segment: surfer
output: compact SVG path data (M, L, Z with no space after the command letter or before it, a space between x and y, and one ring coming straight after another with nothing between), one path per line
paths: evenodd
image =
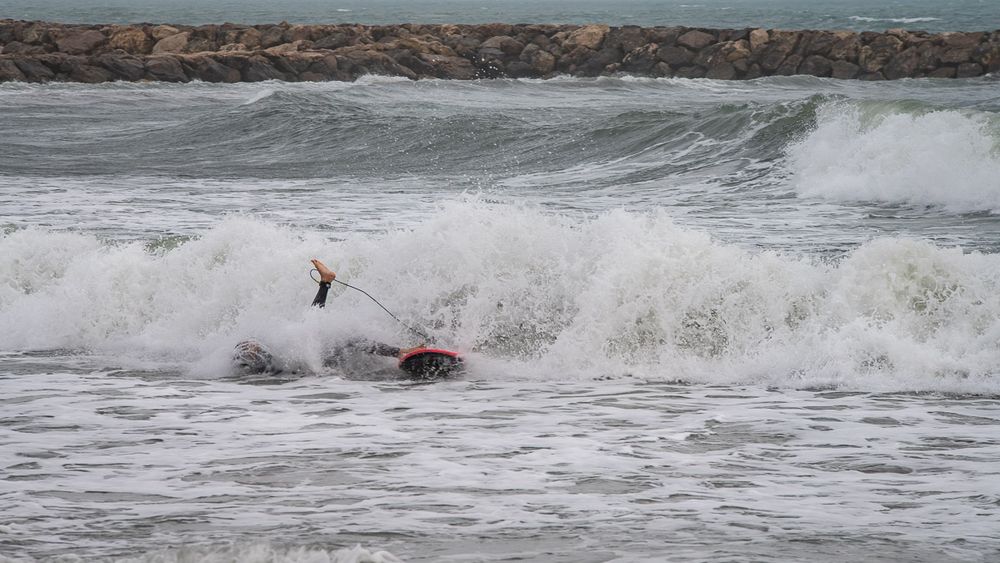
M254 340L244 340L236 345L233 355L233 363L241 371L248 374L277 373L282 371L281 367L275 363L274 357L258 342ZM414 350L420 349L422 345L410 348L401 348L365 339L359 338L345 342L337 348L334 352L324 363L328 363L342 356L344 352L357 351L381 356L394 357L402 359ZM312 303L312 307L325 308L328 292L337 275L318 259L312 259L311 263L318 272L320 277L318 290Z

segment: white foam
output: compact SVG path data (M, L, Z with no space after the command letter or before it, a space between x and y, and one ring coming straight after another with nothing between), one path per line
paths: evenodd
M910 17L888 18L882 18L862 16L850 16L849 19L865 22L877 22L908 23L921 23L926 22L941 21L941 18L931 17Z
M789 161L794 174L794 186L800 195L840 202L863 201L940 206L951 212L1000 211L1000 157L997 146L1000 127L985 115L955 110L922 112L909 112L875 106L862 107L855 105L833 104L820 108L816 128L803 139L788 149Z
M327 343L355 334L403 345L413 338L360 293L337 287L324 311L308 308L315 286L305 278L310 256L325 258L344 280L371 292L406 322L422 324L450 346L469 352L474 366L491 377L579 378L630 373L644 378L811 387L829 385L849 388L974 390L996 389L995 369L1000 363L1000 258L904 239L880 239L865 245L833 265L768 252L754 253L716 242L704 234L679 228L664 214L615 211L591 219L549 214L530 208L468 201L446 204L435 217L408 230L376 236L359 234L338 243L247 218L233 218L173 250L150 253L140 244L105 245L87 236L24 229L0 238L0 349L80 348L113 355L120 362L174 361L209 376L223 372L233 343L254 335L287 359L318 370Z

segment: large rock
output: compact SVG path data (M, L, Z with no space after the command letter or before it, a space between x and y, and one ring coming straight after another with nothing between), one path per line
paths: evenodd
M63 29L55 39L55 44L60 52L74 55L91 53L99 46L106 42L107 38L100 31L94 30L85 30Z
M853 79L857 77L861 70L858 65L842 60L834 60L831 65L831 77L839 79Z
M901 51L904 45L898 38L888 35L877 35L870 43L861 47L859 54L859 63L861 67L865 72L872 73L880 72L888 63L895 56Z
M896 55L892 59L885 67L883 71L886 78L891 80L917 76L921 57L918 47L909 47Z
M0 52L1 54L34 55L46 53L45 47L38 45L29 45L18 41L14 41L4 45Z
M961 78L976 77L984 74L982 66L976 63L963 63L958 66L956 70L956 77Z
M860 37L855 32L839 31L833 32L835 39L828 52L827 57L832 60L837 60L856 61L860 50L861 44Z
M11 81L24 81L28 79L25 75L12 60L6 59L0 59L0 82Z
M152 47L152 54L167 53L180 53L184 51L188 44L190 32L181 32L164 38L160 40Z
M149 79L168 82L188 82L189 78L185 73L183 67L177 59L171 56L155 56L148 58L145 62L145 66L146 74Z
M470 60L460 57L421 53L418 57L433 68L434 76L438 78L447 79L456 79L465 80L475 78L476 70Z
M138 81L144 78L146 74L145 66L142 60L136 57L127 54L113 53L107 53L96 58L96 62L111 73L116 78L128 81Z
M284 74L274 67L268 59L258 54L247 59L247 63L242 72L242 77L244 81L251 82L257 82L269 80L283 80L286 78Z
M518 56L524 48L524 44L509 36L494 36L482 42L479 47L481 54L485 50L492 50L498 52L500 55L509 57Z
M80 61L75 61L71 64L71 68L68 74L69 78L73 81L84 83L100 83L107 82L113 79L113 74L103 68L87 64L84 64Z
M197 55L188 58L186 62L191 71L192 77L206 82L219 83L235 83L240 81L242 77L240 71L225 65L216 60L212 56L206 55Z
M150 36L147 35L144 30L134 27L115 28L111 33L109 40L109 49L120 49L133 54L148 54L152 48L153 42Z
M179 29L173 26L167 25L159 25L154 27L149 31L154 41L159 41L167 37L180 33Z
M799 32L772 31L768 42L760 47L758 51L754 51L754 55L761 68L765 71L773 72L783 65L786 59L794 50L799 38Z
M830 60L820 55L811 55L805 58L799 67L798 72L804 74L821 77L831 77L833 65Z
M735 79L737 75L736 68L730 62L722 62L714 65L707 70L705 77L710 79L729 80Z
M700 50L716 42L716 38L711 34L697 30L692 30L680 36L677 40L677 44L694 50Z
M642 47L648 43L641 27L635 26L624 26L610 29L604 43L604 47L617 48L625 53L629 53Z
M578 47L583 47L595 51L600 48L610 28L606 25L589 25L580 28L569 34L562 46L567 50L572 50Z
M630 51L624 56L621 67L623 71L642 75L650 73L653 68L659 61L658 53L659 49L659 45L655 43L650 43Z
M766 30L758 28L753 30L749 33L749 44L751 51L758 52L769 40L769 35Z
M24 75L27 82L45 82L55 78L55 73L48 67L39 60L34 58L21 58L13 60L15 64Z
M672 46L665 46L658 50L657 55L660 60L675 68L686 65L692 62L694 58L694 53L682 47Z

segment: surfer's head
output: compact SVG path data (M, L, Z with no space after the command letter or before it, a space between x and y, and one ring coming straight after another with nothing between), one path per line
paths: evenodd
M234 350L233 357L234 366L238 369L247 373L264 373L272 370L273 362L273 357L257 342L253 340L247 340L237 344Z

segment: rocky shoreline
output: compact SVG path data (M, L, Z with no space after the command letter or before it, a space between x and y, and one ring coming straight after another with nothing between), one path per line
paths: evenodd
M879 32L658 27L504 24L460 25L293 25L286 23L270 25L77 25L0 19L0 81L50 82L163 81L251 82L273 79L289 81L351 81L364 74L399 76L411 79L543 78L561 74L586 77L625 74L637 76L736 79L798 74L845 79L880 80L913 77L959 78L979 76L1000 70L1000 31L935 33L897 29Z

